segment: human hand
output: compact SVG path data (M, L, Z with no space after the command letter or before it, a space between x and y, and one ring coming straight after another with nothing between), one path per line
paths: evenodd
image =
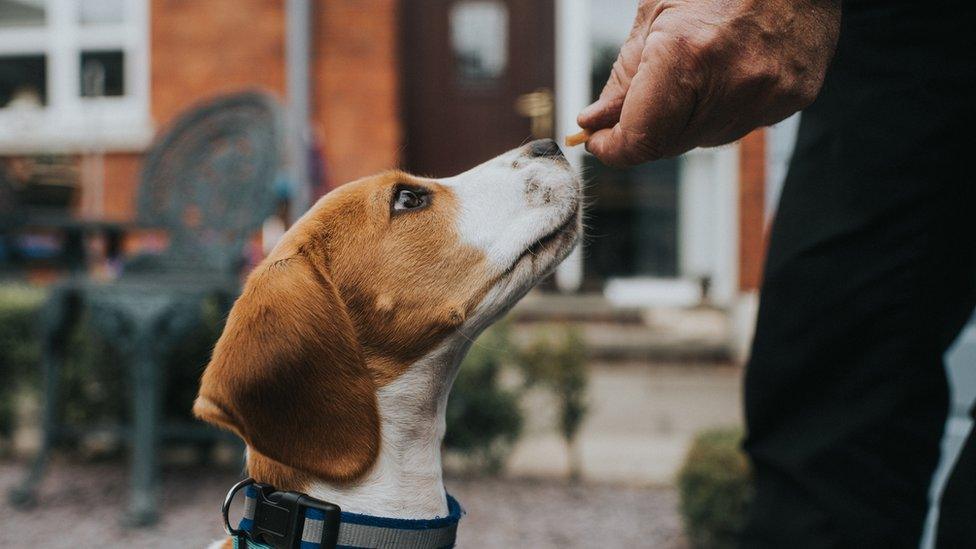
M591 134L586 148L606 164L624 166L677 155L699 146L715 146L734 141L755 128L780 121L811 103L818 94L837 41L841 9L839 0L641 0L632 31L620 51L610 77L598 100L580 113L577 123Z

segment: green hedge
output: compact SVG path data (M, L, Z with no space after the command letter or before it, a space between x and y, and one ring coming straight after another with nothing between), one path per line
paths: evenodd
M581 331L572 326L551 326L538 330L533 339L519 354L519 362L527 386L542 386L556 397L558 408L558 428L566 443L569 454L570 480L579 480L582 475L582 457L577 441L577 435L587 412L588 370L586 360L586 350Z
M741 450L742 430L737 428L725 428L705 431L699 434L692 443L678 476L678 486L680 497L680 510L688 537L693 546L704 549L717 549L737 547L746 518L747 509L752 497L752 488L748 460Z
M511 326L503 321L490 328L475 342L461 366L447 408L446 449L462 454L467 458L469 470L492 473L501 470L524 425L521 399L530 388L540 387L554 395L559 407L557 428L567 442L573 479L580 477L581 461L575 439L586 412L586 392L588 384L584 344L578 329L565 326L533 327L534 337L524 346L516 346L511 339ZM520 375L511 376L508 384L502 383L502 374L506 371Z
M66 354L61 387L60 416L69 425L115 424L128 421L130 404L125 397L129 392L130 376L123 359L114 347L89 328L88 320L83 317L68 338L69 350ZM0 437L10 436L12 430L14 394L19 391L39 392L41 379L40 356L41 352L38 331L41 310L47 290L24 285L0 285L0 380ZM202 307L199 324L164 359L163 369L167 383L164 401L164 412L168 418L191 421L190 410L200 375L221 328L222 315L215 303L205 302Z

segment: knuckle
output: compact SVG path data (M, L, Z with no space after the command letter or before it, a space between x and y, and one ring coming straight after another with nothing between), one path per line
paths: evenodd
M821 82L815 79L792 79L781 83L778 94L782 102L797 110L807 107L814 101L819 93Z
M783 80L780 73L775 66L770 63L753 63L750 68L745 69L745 81L747 85L765 89L774 88L781 86Z
M714 46L710 38L699 33L694 35L678 34L674 35L670 41L668 52L671 56L679 70L687 74L701 74L705 72L710 62Z
M806 107L816 99L823 84L826 68L820 69L816 67L811 67L798 62L786 64L786 74L780 83L780 93L781 97L800 108Z

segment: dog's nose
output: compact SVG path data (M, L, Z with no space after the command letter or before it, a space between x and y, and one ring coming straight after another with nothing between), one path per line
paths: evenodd
M528 144L528 152L531 157L547 157L560 158L564 156L563 153L557 143L552 139L539 139Z

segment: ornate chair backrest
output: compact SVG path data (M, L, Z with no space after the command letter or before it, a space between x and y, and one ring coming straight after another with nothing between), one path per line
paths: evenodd
M161 268L177 268L230 274L240 267L246 242L273 210L275 198L274 186L281 162L283 133L281 111L277 102L267 94L251 91L214 98L183 113L153 144L143 164L138 201L138 219L140 223L163 228L169 232L169 248L162 258Z

